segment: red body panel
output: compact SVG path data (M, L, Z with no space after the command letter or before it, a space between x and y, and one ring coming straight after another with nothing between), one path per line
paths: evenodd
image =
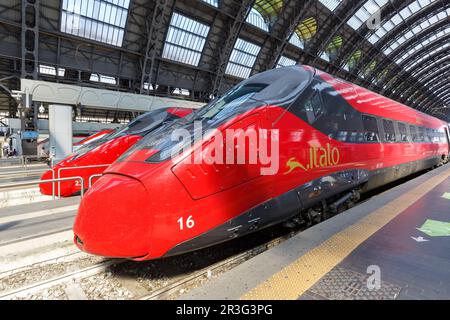
M285 109L277 106L268 106L254 109L229 121L217 129L222 131L231 126L246 128L252 126L258 129L278 129L280 134L280 168L277 174L264 176L259 174L260 165L222 165L192 164L183 159L170 160L160 163L143 163L155 150L138 150L122 162L115 163L106 170L106 174L86 195L82 201L74 227L75 235L81 240L77 244L82 250L104 256L149 259L159 258L178 245L208 232L270 199L275 198L299 186L321 177L348 169L360 168L371 171L448 154L448 144L423 143L344 143L330 138ZM371 102L343 95L354 107L362 112L425 125L443 131L445 124L439 120L415 111L399 104L388 106L393 101L377 95L373 97L384 105L375 105ZM335 84L337 90L348 89L367 92L368 98L375 94L356 86ZM125 199L129 194L133 203L139 203L138 196L142 196L141 204L124 206ZM293 158L304 167L292 170L288 165ZM193 221L193 228L184 227L183 221ZM321 77L333 83L334 78L322 73ZM136 194L131 190L131 180L136 187ZM130 215L124 214L124 210L130 210ZM98 227L103 224L100 235ZM120 179L128 181L122 185ZM106 227L113 221L111 228Z
M140 241L128 241L128 250L125 254L114 246L90 247L90 243L97 243L89 238L97 232L97 223L80 225L78 221L94 216L103 216L100 212L106 210L104 216L114 216L116 223L127 227L130 223L129 217L123 215L123 221L115 212L119 213L124 191L120 188L107 191L110 204L107 209L88 210L82 205L73 231L81 238L85 240L83 250L101 255L119 257L138 257L143 255L142 249L142 241L149 242L147 259L160 257L173 247L206 232L269 199L274 198L300 185L330 173L358 167L373 170L446 153L447 145L419 144L346 144L331 139L321 133L314 130L289 112L277 126L280 131L280 172L273 176L260 176L241 183L242 172L247 172L249 168L238 164L228 169L229 177L235 177L235 187L227 188L234 181L224 182L224 172L203 163L204 170L210 174L195 181L187 179L187 171L196 171L199 166L194 164L186 165L181 162L173 168L172 160L159 164L151 164L139 162L125 162L117 163L108 168L107 175L100 180L109 180L116 176L115 173L125 174L142 182L150 196L144 200L146 207L141 209L141 215L132 215L142 221L138 225L147 224L148 230L142 230L136 239L143 239ZM291 157L296 157L299 162L306 164L311 162L310 148L314 146L327 148L327 144L332 148L338 148L340 156L338 165L311 168L308 172L300 169L286 175L288 169L285 165ZM97 188L87 193L83 203L97 202L106 191ZM192 216L196 227L180 231L177 221L182 217L187 218ZM115 231L102 236L111 243L123 242L124 238ZM279 116L285 109L270 107L271 116ZM149 216L152 216L153 224L148 224Z
M102 137L112 132L114 130L108 129L107 130L103 130L88 137L78 142L73 144L75 146L80 146L85 145Z
M50 170L43 174L40 180L49 180L54 178L81 177L84 179L84 189L88 188L89 181L89 177L96 174L102 174L107 167L115 161L126 151L133 145L143 137L139 136L123 136L112 140L108 141L87 153L74 160L72 155L59 163ZM67 197L81 191L81 185L79 180L68 181L60 182L61 197ZM39 186L42 194L47 195L53 195L53 183L41 183ZM76 168L87 166L96 166L98 165L102 167L90 168ZM58 183L55 183L55 190L58 195Z
M57 178L80 177L84 179L84 189L89 188L89 178L93 175L102 174L108 166L114 162L132 146L142 139L142 135L138 135L127 133L127 134L108 140L104 142L96 141L101 144L79 156L75 155L70 156L45 173L41 178L43 180L49 180ZM41 193L45 195L51 195L55 192L62 197L69 197L81 191L81 187L80 180L67 181L54 183L42 183L39 185ZM177 108L169 108L165 109L159 109L169 114L175 119L184 117L192 113L193 109ZM89 144L93 139L98 138L101 133L111 132L114 130L105 130L89 138L84 144ZM81 167L99 166L92 168L83 168ZM94 178L92 182L96 181L99 178Z

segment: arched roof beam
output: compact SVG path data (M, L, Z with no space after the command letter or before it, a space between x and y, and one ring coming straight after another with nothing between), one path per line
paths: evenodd
M336 61L339 65L343 66L347 61L355 49L362 48L367 41L367 37L372 32L367 25L368 24L363 24L356 32L355 30L354 36L345 43L339 55L336 59ZM381 10L381 17L385 17L389 20L393 14L393 8L391 3L396 3L400 5L402 4L406 6L408 3L405 4L405 1L399 0L395 0L391 2Z
M383 49L397 37L396 35L402 35L408 33L409 31L413 32L414 34L410 41L418 41L418 34L414 33L414 28L431 17L435 15L437 11L442 12L444 6L440 2L440 0L435 0L435 1L421 10L414 13L406 19L400 18L403 20L381 38L377 42L373 43L373 48L367 55L366 59L362 63L379 58L380 52L385 56ZM401 17L400 12L408 6L402 7L395 3L392 3L392 7L394 8L393 15L383 23L379 30L386 24L387 24L396 17ZM418 1L416 0L409 4L411 6ZM369 36L367 42L372 43ZM372 36L378 32L378 31L373 32L371 36Z
M431 66L427 66L425 63L423 66L422 71L417 74L417 76L415 76L422 85L429 89L429 84L430 82L434 82L436 80L436 76L438 76L442 74L447 73L450 68L450 64L446 64L442 69L442 60L438 60L440 61L433 62ZM406 87L404 92L405 94L406 95L414 89L410 87ZM444 59L449 59L448 57L444 57ZM401 85L399 89L402 89Z
M436 90L435 92L438 97L440 97L446 93L447 93L450 88L450 83L448 83L442 86L437 89Z
M376 69L375 69L372 77L376 75L379 71L385 68L394 61L396 57L400 56L402 53L406 52L408 48L412 47L420 41L428 39L430 36L430 34L437 34L443 30L443 29L448 28L448 24L444 21L435 26L428 28L424 30L414 38L411 39L405 42L389 54L388 55L384 55L383 59L380 59L380 62ZM381 57L377 54L376 58L378 59Z
M413 100L414 102L420 94L419 90L412 93L413 94L404 93L405 99L404 98L405 103L407 101ZM445 79L445 75L441 74L440 76L435 79L435 84L441 84L443 79L444 81ZM433 92L433 88L435 88L435 85L432 86L434 87L426 88L431 92Z
M402 72L401 76L408 72L406 71L409 66L417 62L417 59L419 59L426 55L436 47L441 47L441 43L442 39L437 39L431 43L412 54L398 65L399 69L403 71ZM385 89L388 89L395 87L400 80L400 77ZM394 72L398 74L397 70L392 70L387 74L387 78L392 77ZM437 56L441 51L435 53L427 59L432 59ZM422 64L427 62L427 60L420 61Z
M447 65L442 66L441 63L448 58L444 57L443 59L437 60L430 63L428 61L422 64L420 68L416 69L418 72L413 75L422 86L427 87L429 77L429 73L435 76L441 74L442 72L440 69L440 67L445 70L449 69ZM404 94L406 95L413 90L418 89L415 87L408 86L400 81L399 83L397 89L404 90ZM392 84L396 86L396 83Z
M319 53L325 50L325 48L329 43L335 36L339 35L339 33L346 24L347 21L365 4L367 0L357 0L353 1L349 1L345 2L335 11L331 13L331 17L326 27L320 28L316 36L310 46L310 51L315 57L313 63L315 63L319 57Z
M247 17L249 13L255 2L255 0L242 0L236 14L236 16L226 28L226 30L229 30L224 40L224 44L219 53L218 62L216 67L214 71L215 75L212 82L212 91L213 95L217 95L221 90L223 80L226 68L231 55L232 51L237 40Z
M422 51L416 54L412 54L404 63L400 65L401 70L405 70L409 65L414 64L416 60L427 55L434 47L439 46L439 43L434 43L422 49ZM392 90L399 87L403 84L403 86L407 85L411 88L418 90L420 88L427 88L418 81L413 85L409 83L408 84L403 83L403 81L404 75L409 73L407 71L403 71L398 78L388 85L384 90ZM433 61L441 55L445 53L444 49L440 51L435 53L431 56L426 59L422 59L420 63L421 66L425 66L431 62L429 61ZM388 79L394 74L388 74Z
M286 23L282 26L280 26L280 37L281 41L273 40L273 47L270 55L269 53L267 59L261 59L259 56L255 65L255 71L262 68L257 66L263 66L268 69L274 68L283 54L289 42L291 36L302 20L302 19L306 18L307 11L306 9L314 0L303 1L291 0L285 4L285 9L280 18ZM291 13L287 12L292 7Z

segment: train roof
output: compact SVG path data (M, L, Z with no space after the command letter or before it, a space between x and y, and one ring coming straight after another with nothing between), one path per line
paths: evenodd
M333 76L327 73L314 68L317 75L329 84L345 98L352 107L363 113L370 114L399 121L402 121L420 126L439 127L446 123L441 120L388 98L364 88Z

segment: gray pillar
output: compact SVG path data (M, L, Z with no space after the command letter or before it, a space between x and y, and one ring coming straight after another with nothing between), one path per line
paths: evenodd
M49 105L49 132L50 136L49 151L50 155L53 159L54 163L56 163L62 160L72 153L73 141L72 118L72 107L65 105Z

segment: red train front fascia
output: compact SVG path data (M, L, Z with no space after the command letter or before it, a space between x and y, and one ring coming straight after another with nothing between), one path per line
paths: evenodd
M177 108L166 108L146 113L123 128L111 132L107 135L85 144L73 154L60 162L50 170L43 174L40 180L48 180L57 178L82 177L84 181L84 188L88 189L90 176L102 174L107 167L115 161L125 152L148 133L158 128L161 124L176 120L186 116L192 113L193 109ZM68 197L81 192L81 185L80 180L73 180L56 183L42 183L39 185L41 193L45 195L52 195L54 192L63 197ZM93 179L95 182L98 178Z
M225 241L282 222L315 205L336 195L358 188L366 191L429 167L435 166L447 159L449 153L448 126L440 120L424 114L362 88L342 81L310 67L296 67L268 71L244 81L234 92L254 90L250 106L243 108L241 104L233 115L227 117L215 127L217 133L230 128L278 130L279 134L279 169L275 175L260 175L262 164L248 165L197 164L187 161L189 157L155 161L163 151L144 140L113 164L82 200L74 227L75 243L83 250L97 255L145 260L180 254ZM204 155L213 144L200 140L191 150L203 145Z

